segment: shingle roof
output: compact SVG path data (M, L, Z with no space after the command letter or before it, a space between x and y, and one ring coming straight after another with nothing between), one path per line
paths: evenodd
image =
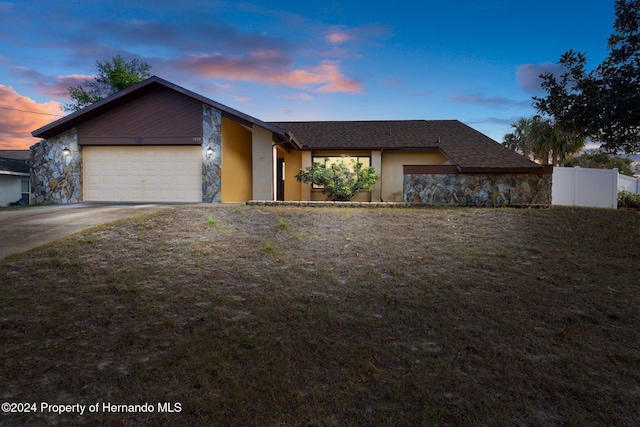
M0 157L0 175L12 175L29 176L30 170L26 159L17 159L2 157Z
M319 150L324 149L386 149L426 149L439 150L464 172L479 172L489 170L512 171L541 171L543 167L510 150L483 134L457 120L401 120L399 121L329 121L307 122L270 122L274 125L284 129L302 145L303 149Z
M28 150L0 150L0 157L5 158L11 159L15 159L28 160L30 157L30 150L26 149Z

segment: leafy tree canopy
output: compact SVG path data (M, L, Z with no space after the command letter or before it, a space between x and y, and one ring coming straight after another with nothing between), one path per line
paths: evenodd
M575 167L576 166L587 168L608 169L618 168L619 173L630 176L634 176L631 166L633 161L632 158L616 156L600 151L592 151L590 152L586 152L579 156L570 158L566 161L565 166Z
M558 77L549 72L541 75L543 88L548 94L544 97L534 97L534 104L539 112L553 117L556 123L564 130L602 143L602 148L608 151L632 153L640 151L640 0L615 0L615 13L614 32L608 40L609 56L591 72L586 69L587 58L585 54L570 50L561 56L559 63L566 71Z
M342 159L329 165L313 162L312 166L305 169L300 169L295 178L300 182L311 184L322 187L322 192L327 195L327 198L332 201L350 201L359 191L370 191L373 187L379 178L373 167L364 167L362 163L342 155ZM325 159L326 164L329 159Z
M97 61L97 65L98 73L93 80L88 80L80 85L68 88L70 103L63 106L63 110L69 112L77 111L104 98L127 88L149 77L151 66L148 64L135 58L130 61L127 61L117 54L111 61Z

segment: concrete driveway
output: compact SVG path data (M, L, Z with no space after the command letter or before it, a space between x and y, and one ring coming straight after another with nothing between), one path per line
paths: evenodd
M0 260L11 254L22 252L53 241L61 237L93 226L123 218L156 211L170 206L171 205L148 204L133 205L123 204L87 203L76 204L43 206L27 208L0 210Z

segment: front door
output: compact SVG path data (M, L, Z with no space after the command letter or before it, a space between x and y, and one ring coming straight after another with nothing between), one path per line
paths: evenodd
M280 201L284 201L284 171L285 165L284 158L277 158L277 167L276 176L277 184L276 182L277 188L277 195L276 200Z

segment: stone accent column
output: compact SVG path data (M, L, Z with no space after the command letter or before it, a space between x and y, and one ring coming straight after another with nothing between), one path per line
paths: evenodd
M222 154L221 145L221 127L222 123L221 112L209 105L203 104L203 129L202 152L202 201L206 203L220 202L221 192L221 158ZM209 154L209 150L213 150L213 154Z
M77 129L73 128L61 134L46 140L42 140L30 148L31 198L35 203L50 202L64 204L82 202L82 151L77 142ZM70 154L64 155L62 151L66 148L70 150Z

